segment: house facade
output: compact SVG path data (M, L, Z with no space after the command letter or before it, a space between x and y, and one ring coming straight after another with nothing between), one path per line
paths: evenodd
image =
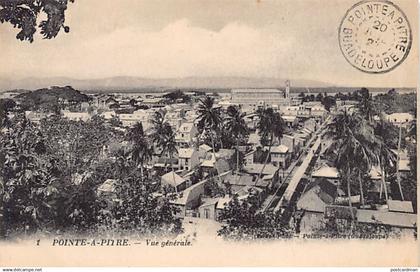
M179 128L176 133L175 140L179 147L191 147L193 144L196 136L198 132L198 130L195 124L191 122L184 122L186 123L181 124Z
M271 161L273 165L282 169L286 169L290 164L290 156L288 147L284 145L280 145L272 147L270 151Z
M190 170L197 166L200 162L199 153L198 151L192 148L182 148L178 149L178 165L180 170Z

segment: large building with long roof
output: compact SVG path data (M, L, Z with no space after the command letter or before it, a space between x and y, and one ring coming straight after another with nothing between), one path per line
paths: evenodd
M231 103L233 104L240 105L245 111L250 110L252 111L258 109L258 107L269 106L275 108L279 108L291 105L290 104L290 85L288 80L286 83L286 87L284 90L274 89L261 89L257 88L243 89L231 89Z

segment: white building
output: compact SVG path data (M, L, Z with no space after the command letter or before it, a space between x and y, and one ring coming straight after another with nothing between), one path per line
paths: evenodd
M81 120L82 121L86 121L90 120L91 116L89 113L85 112L72 112L64 110L62 110L62 113L64 117L69 119L72 120L77 121Z
M284 169L288 167L289 165L290 160L289 151L288 147L284 145L279 145L277 146L273 146L270 151L271 158L271 162L277 167Z
M412 114L408 113L392 113L394 114L387 115L385 116L387 121L388 121L397 126L407 127L414 119L414 117Z
M178 151L178 161L179 169L182 170L190 170L197 166L200 162L199 156L199 152L196 150L192 148L180 148Z
M138 122L142 124L143 125L143 129L145 130L149 129L151 125L150 120L151 117L153 113L153 111L140 109L140 110L135 111L131 114L119 114L119 117L124 127L130 127L134 125L134 124Z
M268 106L276 108L284 107L290 105L289 89L288 87L283 91L276 89L231 89L231 103L233 104L240 105L243 109L243 111L254 111L260 107L264 106Z
M30 121L35 123L39 123L41 119L45 118L50 116L51 114L41 112L31 111L25 111L25 115L26 119L30 120Z
M182 147L188 147L192 145L196 136L198 132L198 130L194 123L190 122L186 122L181 125L177 131L175 136L175 140L178 145Z

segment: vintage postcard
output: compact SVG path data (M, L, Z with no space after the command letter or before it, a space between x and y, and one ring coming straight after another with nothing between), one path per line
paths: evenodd
M419 71L418 50L418 2L413 0L125 0L0 0L0 267L95 266L415 266L419 265L417 186L417 92Z

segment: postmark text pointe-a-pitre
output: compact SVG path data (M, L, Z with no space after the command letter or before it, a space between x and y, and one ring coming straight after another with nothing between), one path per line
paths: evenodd
M405 59L409 53L412 41L412 35L410 25L403 11L397 6L391 2L387 1L362 1L349 8L341 22L339 29L339 43L341 51L348 62L353 66L361 71L368 73L386 73L398 67Z

